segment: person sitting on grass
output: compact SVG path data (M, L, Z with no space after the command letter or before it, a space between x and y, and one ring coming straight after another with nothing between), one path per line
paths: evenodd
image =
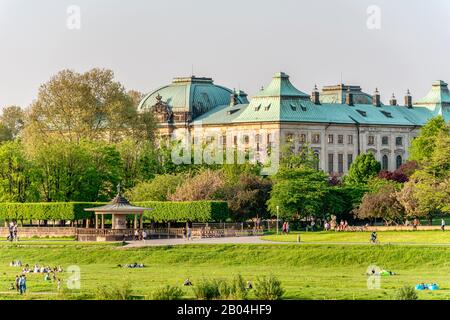
M246 289L250 290L253 289L252 283L249 281L247 281L247 284Z
M185 280L183 285L186 286L192 286L193 285L191 281L190 282L189 278L188 278Z

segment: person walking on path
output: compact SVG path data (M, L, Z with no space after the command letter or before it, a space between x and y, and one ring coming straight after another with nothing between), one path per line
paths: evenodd
M444 231L445 231L445 221L442 217L441 222L441 230Z

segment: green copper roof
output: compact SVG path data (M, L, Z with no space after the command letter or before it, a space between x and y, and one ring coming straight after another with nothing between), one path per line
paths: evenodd
M282 72L280 72L275 74L273 78L271 83L264 89L259 92L254 98L261 97L292 97L309 98L308 94L302 92L293 86L289 80L289 76Z
M227 88L220 86L214 84L212 78L185 77L187 78L175 78L171 84L160 88L152 92L143 98L139 106L139 111L154 106L157 102L158 95L162 97L162 101L166 102L170 106L174 112L181 111L190 112L196 115L200 115L218 106L229 104L231 100L231 95L233 91ZM240 91L237 98L239 103L247 103L246 93Z
M231 107L225 105L214 109L196 119L193 123L212 124L245 123L264 122L297 122L320 123L353 124L357 123L367 125L421 126L436 115L434 111L425 106L416 106L409 108L402 106L382 105L378 107L368 103L356 103L352 106L341 103L325 103L318 105L311 102L308 95L298 90L291 84L287 75L283 73L277 73L268 87L252 98L249 104L241 104ZM446 93L443 82L439 87L443 90L440 94L441 101L446 101ZM450 112L447 107L448 116L450 120ZM435 91L437 85L433 85Z
M448 123L450 120L450 92L448 88L448 84L441 80L433 82L432 88L428 94L422 99L415 103L416 106L423 106L431 110L434 116L442 115Z

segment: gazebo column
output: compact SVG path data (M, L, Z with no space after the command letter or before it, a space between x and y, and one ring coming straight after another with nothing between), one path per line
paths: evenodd
M135 214L134 217L134 230L138 229L137 228L137 214Z
M95 229L98 229L98 215L99 214L95 213Z
M102 212L101 223L101 227L102 231L104 228L104 224L105 220L104 222L105 218L104 220L104 215Z
M140 229L143 229L143 213L141 213L140 216Z
M112 214L112 229L115 230L115 216L116 215Z

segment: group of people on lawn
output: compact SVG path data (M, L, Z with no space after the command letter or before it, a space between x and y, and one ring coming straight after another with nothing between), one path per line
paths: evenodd
M52 268L49 266L43 266L39 267L36 263L32 269L27 263L22 270L21 275L17 275L14 283L11 283L10 290L16 290L20 295L26 293L27 285L27 280L26 275L30 273L40 274L38 273L44 274L44 281L50 281L52 280L57 283L58 290L60 290L61 284L61 279L57 278L57 274L63 272L63 268L60 266ZM10 262L10 266L15 267L21 267L23 263L19 260Z

